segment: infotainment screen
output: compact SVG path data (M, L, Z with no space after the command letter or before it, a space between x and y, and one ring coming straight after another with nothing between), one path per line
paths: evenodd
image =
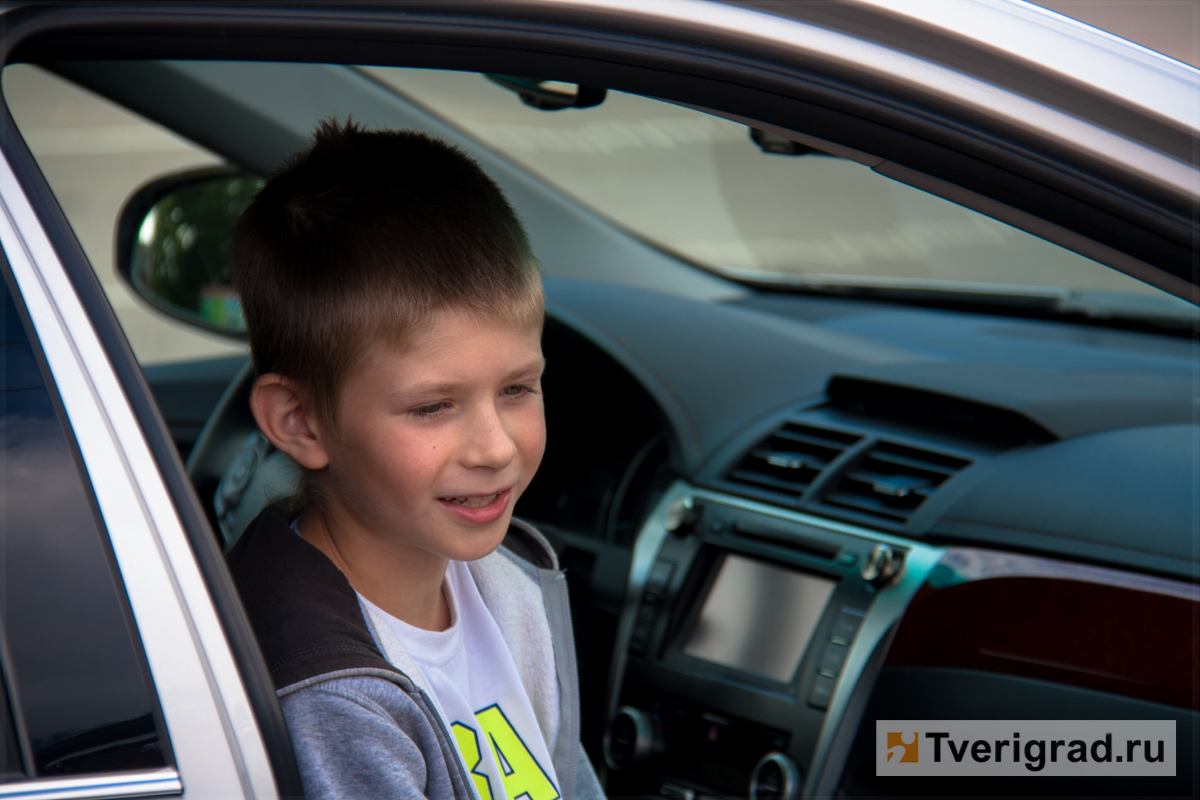
M790 681L836 585L835 581L777 566L735 554L726 554L694 626L683 647L683 654L769 677L782 682Z

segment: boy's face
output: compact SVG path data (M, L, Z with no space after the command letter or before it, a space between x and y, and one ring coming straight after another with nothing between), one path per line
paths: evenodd
M479 321L452 311L442 311L409 338L402 350L376 345L346 381L340 393L338 431L325 439L329 463L323 479L327 502L338 504L374 535L413 546L449 559L468 561L481 558L498 547L507 531L514 505L538 469L545 447L545 424L540 382L544 366L538 329L513 323Z

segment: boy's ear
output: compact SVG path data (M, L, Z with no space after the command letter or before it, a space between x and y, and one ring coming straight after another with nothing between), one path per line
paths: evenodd
M306 469L315 470L325 467L329 461L328 453L323 444L320 425L311 411L311 406L299 391L295 383L278 374L269 373L259 377L252 388L250 396L250 407L260 430L273 445Z

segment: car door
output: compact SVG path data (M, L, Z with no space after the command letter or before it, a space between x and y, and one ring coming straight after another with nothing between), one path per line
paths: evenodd
M133 375L144 407L152 408L147 389L94 284L78 291L57 254L71 245L69 230L52 245L53 216L39 218L7 160L0 167L0 242L6 261L5 431L6 595L4 670L8 688L7 780L32 781L16 791L53 792L62 797L163 794L270 797L296 787L290 749L257 650L240 614L217 550L202 520L193 525L203 536L188 538L184 521L198 512L186 484L174 491L163 474L181 467L158 416L140 422L118 374ZM275 764L268 749L274 731Z
M36 780L35 786L3 787L20 791L61 791L68 786L80 796L104 793L119 785L135 795L180 792L179 776L158 697L146 671L146 654L136 636L137 627L129 612L129 599L113 569L112 550L84 475L77 470L79 445L61 414L62 402L53 379L47 380L45 352L36 334L31 335L28 308L5 287L2 310L5 323L3 409L4 484L3 566L5 599L0 650L6 687L3 703L6 784ZM13 278L6 265L6 284Z

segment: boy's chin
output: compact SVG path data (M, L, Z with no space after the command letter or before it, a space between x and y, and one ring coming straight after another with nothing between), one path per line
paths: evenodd
M475 526L468 532L457 531L452 537L444 555L451 560L462 561L474 561L485 557L495 551L503 542L508 530L512 516L511 511L499 519L485 525Z

